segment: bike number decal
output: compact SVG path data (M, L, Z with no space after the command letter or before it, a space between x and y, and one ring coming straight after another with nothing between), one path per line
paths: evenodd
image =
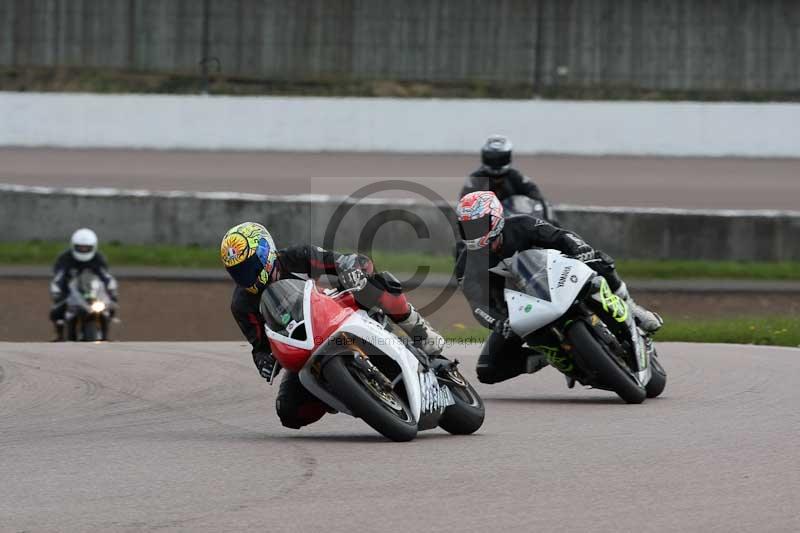
M456 403L449 388L445 385L440 385L436 376L432 369L420 374L421 398L421 412L432 412L449 406Z

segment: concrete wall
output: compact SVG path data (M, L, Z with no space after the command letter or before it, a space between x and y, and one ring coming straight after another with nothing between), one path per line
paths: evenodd
M613 154L707 156L800 157L800 104L759 104L463 100L347 98L230 97L16 93L0 92L0 146L31 146L216 149L322 151L471 152L475 151L475 141L494 131L510 134L519 153Z
M197 73L199 60L206 55L219 57L224 75L296 80L354 80L387 79L519 83L542 89L558 86L619 86L660 89L707 90L721 89L788 91L800 90L800 3L792 0L672 0L667 2L631 0L300 0L0 0L0 65L66 65Z
M86 189L61 190L0 185L0 236L8 241L47 240L67 240L74 229L81 226L94 227L102 240L141 244L157 243L196 244L215 249L224 231L242 220L261 221L273 231L279 246L306 242L342 249L369 249L369 236L373 237L374 249L389 251L418 251L436 254L449 254L455 244L452 209L445 204L422 204L409 201L349 200L318 196L284 197L211 193L153 193L130 191ZM663 209L621 209L563 206L558 210L564 225L579 233L594 246L620 258L668 259L800 260L800 212L687 211ZM352 208L340 218L337 213L343 206Z

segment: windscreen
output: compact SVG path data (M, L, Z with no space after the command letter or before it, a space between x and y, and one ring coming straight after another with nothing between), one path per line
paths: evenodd
M541 218L544 209L541 201L535 200L529 197L520 195L514 195L507 198L503 201L504 210L508 215L517 214L529 214Z
M543 300L551 301L549 282L547 267L547 252L543 250L528 250L515 256L514 260L510 266L510 270L514 278L515 283L520 291Z
M268 328L277 333L287 337L298 338L298 326L304 321L303 306L304 282L300 280L281 280L268 285L261 294L260 310ZM303 334L299 339L304 340Z

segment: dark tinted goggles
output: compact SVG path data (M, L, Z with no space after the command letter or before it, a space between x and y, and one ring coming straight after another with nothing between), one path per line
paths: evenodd
M73 246L74 250L79 253L89 253L93 251L95 246L91 245L85 245L77 244Z

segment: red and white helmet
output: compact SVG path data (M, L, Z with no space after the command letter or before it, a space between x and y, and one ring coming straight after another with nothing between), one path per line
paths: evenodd
M499 236L504 226L503 207L501 203L494 193L490 191L476 191L463 196L458 204L456 212L461 236L469 250L476 250L488 246L492 240Z

